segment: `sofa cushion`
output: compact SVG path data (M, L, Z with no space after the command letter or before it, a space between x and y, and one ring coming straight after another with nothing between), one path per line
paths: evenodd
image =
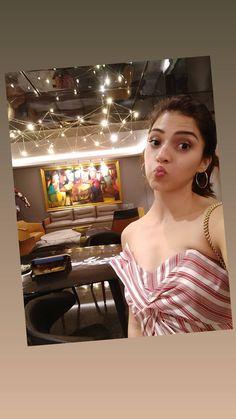
M56 221L51 223L46 226L46 229L47 231L55 228L59 229L65 227L70 227L72 224L72 220L63 220L59 221Z
M95 218L96 216L96 211L95 206L87 206L83 207L75 208L73 210L74 216L74 220L90 218L89 217Z
M71 224L73 227L83 225L94 223L95 223L97 219L94 217L85 217L83 218L74 220Z
M68 209L68 210L52 212L51 211L50 216L51 222L63 221L68 220L73 220L73 211L72 209Z
M116 204L109 204L105 205L100 205L96 207L97 217L110 215L114 216L113 215L114 211L118 210L119 208L120 207Z
M97 218L96 220L100 222L101 221L112 221L113 219L113 214L109 215L105 215L97 217Z

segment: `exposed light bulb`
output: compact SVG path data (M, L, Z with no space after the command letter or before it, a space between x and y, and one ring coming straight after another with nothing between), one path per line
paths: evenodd
M50 80L48 79L46 79L46 83L49 84L50 84Z
M110 96L108 99L107 97L107 102L108 104L112 104L113 100Z
M54 109L52 108L50 108L50 113L53 113L54 111Z
M107 108L103 108L102 111L104 114L107 114L108 111Z
M104 118L101 122L101 124L104 128L105 127L108 125L108 121L105 119Z
M110 138L113 143L117 141L118 139L118 135L114 133L110 135L112 136Z
M82 122L83 124L84 120L83 118L82 118L80 118L80 122Z
M50 146L48 149L48 153L50 154L54 154L55 152L53 146Z
M27 124L27 126L28 130L33 131L34 129L34 125L31 123Z
M28 154L26 150L22 150L24 151L21 151L21 155L24 156L28 156Z
M15 138L15 136L14 132L11 132L10 134L10 138Z
M126 120L124 118L122 121L123 126L125 123L126 125Z
M103 92L105 92L105 88L104 85L101 85L100 87L100 91Z
M28 90L32 89L30 88L32 87L28 86Z
M79 79L77 77L76 80L77 84L79 84Z
M56 100L59 101L59 97L57 96L56 95Z
M41 77L39 76L36 78L39 80L41 80Z
M84 138L83 141L86 142L87 140L87 138Z
M108 86L110 85L110 78L107 76L105 80L104 84Z
M42 124L42 120L40 118L38 121L39 124Z
M39 146L39 144L36 143L35 146L37 149Z
M9 85L13 88L14 88L14 84L12 83Z
M61 137L65 137L65 133L63 131L61 134Z
M99 141L96 141L94 142L95 146L99 146L100 145Z
M77 91L78 90L74 89L74 94L77 95Z
M120 75L118 75L118 81L121 82L122 80L122 76Z
M136 118L140 115L139 114L136 110L133 114L135 119Z
M96 65L96 68L99 69L100 67L100 65Z

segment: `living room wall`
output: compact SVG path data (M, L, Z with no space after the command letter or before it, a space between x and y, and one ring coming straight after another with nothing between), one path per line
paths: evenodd
M36 167L18 168L13 169L14 182L15 186L22 194L26 196L31 205L31 208L25 208L23 202L20 204L21 214L21 218L27 221L41 222L47 215L45 208L44 197L42 186L40 171L40 166ZM141 172L141 161L139 156L131 156L133 157L119 158L121 183L122 186L123 202L128 204L132 203L135 206L144 206L145 212L150 208L153 198L152 192ZM53 167L49 163L48 167Z

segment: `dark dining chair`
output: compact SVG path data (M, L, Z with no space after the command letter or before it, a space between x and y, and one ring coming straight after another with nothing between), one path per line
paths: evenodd
M26 327L28 343L30 345L42 345L59 343L88 341L110 339L110 334L106 327L101 324L96 323L76 330L70 335L57 335L50 332L52 325L68 311L76 302L76 297L70 291L60 291L37 297L28 302L25 308Z
M103 232L99 232L95 233L88 237L86 241L85 246L95 246L99 245L116 244L121 244L121 235L117 233L110 231L105 231ZM104 282L101 282L102 292L105 310L107 310L106 299L106 295ZM90 287L93 299L97 309L98 310L100 311L96 298L94 293L93 284L91 284Z
M114 211L112 224L111 231L116 233L120 235L127 225L128 225L132 222L139 219L140 217L139 208L135 207L135 208L126 209L122 210L118 210Z

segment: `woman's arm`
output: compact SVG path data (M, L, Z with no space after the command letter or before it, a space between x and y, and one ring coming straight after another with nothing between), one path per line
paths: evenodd
M141 326L139 322L134 316L131 310L131 308L129 308L129 312L128 329L128 338L137 337L143 336L142 335Z

